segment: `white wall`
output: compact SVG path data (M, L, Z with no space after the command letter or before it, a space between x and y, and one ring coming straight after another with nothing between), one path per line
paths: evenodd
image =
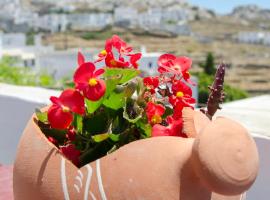
M260 161L260 164L258 176L255 182L247 193L247 200L269 200L270 194L269 185L270 187L270 142L269 138L261 137L254 137L255 140L258 148Z
M59 92L57 91L31 87L14 86L0 83L0 137L1 135L0 144L0 164L12 164L15 158L17 145L24 129L28 121L34 112L36 108L40 108L49 103L49 96L58 96Z

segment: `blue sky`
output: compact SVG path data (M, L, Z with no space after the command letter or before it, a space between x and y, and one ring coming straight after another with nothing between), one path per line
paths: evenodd
M263 8L269 8L270 10L270 1L268 0L228 0L188 0L191 4L198 5L202 7L212 9L221 14L226 14L230 12L234 7L238 5L251 4L255 4Z

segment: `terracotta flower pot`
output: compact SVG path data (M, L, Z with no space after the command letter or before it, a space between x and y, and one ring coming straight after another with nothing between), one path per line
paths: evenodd
M224 118L219 118L211 122L199 114L195 112L185 126L195 138L159 137L136 141L125 146L113 153L95 161L79 169L61 155L56 147L50 143L31 118L24 132L20 142L14 167L14 195L16 200L27 200L31 199L46 200L74 199L130 200L142 199L149 200L191 200L228 199L241 199L240 196L224 197L228 195L240 195L250 187L256 178L258 167L258 155L255 143L243 127L231 120ZM223 195L213 194L215 192Z

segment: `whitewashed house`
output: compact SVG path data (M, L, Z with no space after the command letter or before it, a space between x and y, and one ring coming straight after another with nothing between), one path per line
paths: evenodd
M47 14L49 15L44 15L37 18L34 24L34 28L37 29L49 31L53 33L55 32L59 32L66 31L66 30L68 26L67 15L65 14Z
M265 34L264 41L263 40L264 45L270 46L270 32L269 32Z
M259 44L264 44L266 45L268 43L269 33L265 32L239 32L237 36L237 40L242 43Z
M14 18L14 14L19 8L20 10L20 0L1 0L0 3L1 12L0 13L0 18L3 19L12 19Z
M11 33L3 34L5 33L0 33L0 58L3 56L8 56L12 57L17 58L17 61L16 66L29 67L33 67L34 69L36 65L35 62L35 57L37 53L53 52L55 47L51 46L43 46L41 42L41 35L36 35L34 39L35 43L35 44L30 46L26 45L26 37L24 33Z
M146 12L142 13L141 12L138 16L138 26L143 29L147 30L151 30L151 27L155 27L161 24L162 17L162 13L161 10L157 9L151 9Z
M34 26L37 19L39 18L38 13L32 12L28 10L23 9L20 7L18 7L14 12L14 24L26 24L30 27L33 27Z
M103 29L112 24L113 21L112 14L108 13L94 13L92 14L71 14L67 15L67 20L73 30L99 30Z
M58 51L44 52L40 52L35 54L35 69L38 71L45 71L49 74L51 75L57 80L64 77L72 77L72 73L73 74L77 67L77 57L78 49L71 49L73 50ZM92 60L94 50L90 49L85 49L87 50L83 50L83 53L88 61Z
M18 47L22 47L26 45L26 37L24 33L9 33L3 34L3 32L0 36L0 40L2 41L2 47L7 49L10 48Z

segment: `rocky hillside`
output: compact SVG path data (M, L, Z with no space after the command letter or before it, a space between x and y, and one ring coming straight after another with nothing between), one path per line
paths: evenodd
M231 16L232 16L243 19L250 20L269 20L270 18L270 9L263 9L255 5L248 5L244 6L240 6L235 8L234 9L231 14Z
M201 18L199 19L211 18L215 16L215 14L213 11L205 9L195 6L191 5L185 0L125 0L57 0L59 1L51 0L21 0L23 6L36 11L43 12L47 9L48 12L51 9L69 9L71 8L75 10L82 11L110 12L112 12L117 7L131 7L143 12L151 8L159 8L172 10L175 9L184 9L187 14L190 20Z

